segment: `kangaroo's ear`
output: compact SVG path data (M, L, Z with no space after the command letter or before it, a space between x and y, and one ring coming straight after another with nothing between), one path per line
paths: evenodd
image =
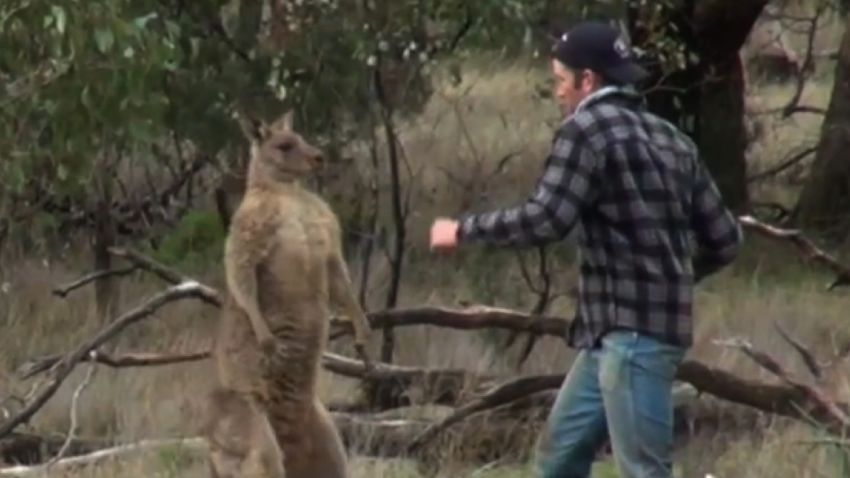
M294 112L291 108L290 110L288 110L271 125L271 130L276 131L291 131L293 128Z
M249 142L262 142L268 135L268 128L265 123L241 111L236 111L233 115L236 120L239 124L243 134Z

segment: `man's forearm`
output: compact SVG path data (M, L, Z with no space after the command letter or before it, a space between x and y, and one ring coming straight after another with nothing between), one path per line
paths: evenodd
M569 232L575 221L574 217L553 217L547 212L544 206L530 201L524 205L509 209L499 210L478 214L471 214L461 217L458 232L458 243L472 243L477 242L495 246L512 247L527 247L540 245L560 239Z

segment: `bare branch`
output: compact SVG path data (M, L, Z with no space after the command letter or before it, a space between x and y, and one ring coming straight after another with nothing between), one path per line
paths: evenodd
M562 337L566 334L569 323L567 319L550 316L531 316L525 313L509 309L486 306L474 306L462 309L458 309L431 306L400 309L391 309L372 312L368 314L372 328L392 327L401 327L421 325L429 325L464 330L487 328L499 328L523 332L532 332L542 335L548 335ZM350 322L335 319L333 323L335 327L351 327Z
M113 368L122 368L152 366L169 365L204 360L211 356L211 352L208 350L199 352L180 354L138 353L130 353L119 355L112 355L100 351L81 360L81 362L93 362ZM32 360L27 362L18 369L18 373L22 379L27 379L48 370L62 359L62 355L53 355Z
M471 391L476 387L496 378L488 374L479 374L463 369L431 369L416 367L398 366L381 362L374 362L375 368L372 373L367 375L362 362L345 357L330 353L325 353L323 357L323 367L330 372L351 378L357 378L369 383L380 389L389 390L409 391L414 388L418 389L423 401L427 403L453 405L460 401L467 390Z
M774 322L775 327L782 338L791 345L800 356L810 373L817 378L821 378L822 376L821 368L812 352L804 345L799 341L792 337L778 322Z
M771 413L775 413L798 419L811 417L837 430L849 428L847 424L837 418L847 405L833 402L790 379L790 384L772 384L741 378L730 372L712 367L695 360L685 360L679 367L676 378L691 385L698 391L708 393L720 399ZM428 391L428 403L456 404L465 390L475 390L492 383L497 377L458 369L434 369L400 366L377 362L372 374L366 376L363 364L356 360L326 352L323 358L323 367L330 372L352 378L371 380L389 381L405 390L413 386L421 386ZM544 376L528 376L506 382L489 390L457 410L459 414L425 437L425 441L446 428L478 412L518 403L539 392L560 387L563 373ZM110 362L138 366L161 364L179 357L189 360L201 360L209 357L209 350L188 355L131 354L125 357L111 357ZM784 373L784 369L768 356L763 362L774 370ZM128 357L146 357L147 363L133 361Z
M129 266L129 267L118 269L113 269L101 271L97 271L86 275L70 283L56 287L53 291L54 294L62 298L66 297L69 293L90 283L106 277L115 276L125 276L137 270L137 266Z
M789 106L782 109L784 116L789 116L796 113L806 113L818 115L826 115L826 109L824 108L807 105L792 105L794 106Z
M492 172L488 175L488 179L502 173L507 165L508 165L509 161L519 156L520 151L513 151L506 154L500 158Z
M84 378L75 390L72 396L70 412L70 426L69 431L58 453L45 465L46 471L52 470L50 469L63 458L76 438L78 422L78 402L83 390L89 385L95 369L95 365L91 363ZM93 351L89 353L89 357L93 357L97 354Z
M129 249L117 247L111 247L108 252L114 256L124 259L133 264L137 267L153 273L169 284L179 284L185 279L181 274L168 267L157 262L152 259L141 254L136 251Z
M795 383L782 365L778 363L775 359L767 354L756 349L749 341L739 338L733 338L735 339L716 340L713 342L717 345L738 349L757 364L770 372L788 384L793 384Z
M532 278L527 264L523 256L523 251L515 251L521 275L528 288L534 293L539 296L542 292L541 288L537 286ZM545 268L545 265L541 264L541 268Z
M65 470L83 466L89 466L124 455L171 447L185 447L191 449L205 450L208 446L203 438L188 438L184 439L144 440L137 443L118 446L101 450L84 455L62 459L53 464L53 469L60 469ZM40 475L44 470L43 465L27 466L22 465L5 468L0 468L0 477L19 477L35 475Z
M111 247L109 253L115 256L126 260L138 268L149 271L156 275L168 283L174 285L186 283L192 283L198 286L197 297L208 304L220 307L222 303L219 292L213 288L199 283L191 278L184 276L178 272L134 250L125 248Z
M86 341L55 364L50 370L52 377L47 386L40 391L33 400L16 415L0 424L0 438L6 436L21 424L29 420L49 399L55 393L77 364L87 356L90 351L97 349L128 326L155 313L161 307L171 302L186 298L197 298L203 300L210 295L210 288L193 281L172 286L161 292L154 295L136 308L131 310L115 320L93 337Z
M323 367L334 373L352 378L358 378L370 380L375 379L387 379L420 378L432 375L444 377L450 375L471 375L472 373L462 369L427 369L418 367L400 366L379 362L375 362L374 370L367 376L364 364L359 360L351 359L334 353L326 352L323 356Z
M537 300L531 311L531 316L537 316L541 314L545 311L552 299L551 288L551 277L548 268L548 258L545 245L537 248L538 254L538 276L543 285L538 287L531 278L529 272L523 259L522 253L517 253L518 258L522 275L528 286L537 296ZM530 333L522 350L516 364L517 371L530 355L537 340L540 335L534 333ZM506 348L510 347L519 336L520 332L514 332L507 339L505 345Z
M832 406L813 398L808 392L799 387L785 384L771 384L739 377L727 371L712 367L695 360L685 360L677 371L677 378L694 386L698 391L708 393L718 398L764 411L798 419L813 419L825 424L831 429L847 431L847 423L843 421L836 421L836 414L831 410ZM839 408L847 408L846 404L840 404Z
M554 374L541 376L523 377L503 383L465 405L459 408L447 417L439 422L430 426L412 441L408 447L408 452L412 453L430 441L447 428L473 414L486 410L498 407L539 392L559 387L564 379L564 374Z
M809 239L804 236L799 230L793 229L782 229L764 223L749 215L739 216L739 220L742 225L756 232L771 238L786 240L792 242L803 255L807 259L823 265L836 275L836 279L828 286L828 290L832 290L840 286L850 285L850 268L840 263L833 257L818 247Z
M445 403L456 400L457 391L467 384L475 384L494 379L489 375L480 375L461 369L428 369L416 367L397 366L380 362L375 362L375 369L368 375L362 362L332 353L326 352L323 357L323 367L330 372L346 377L372 381L395 382L397 386L405 388L415 385L422 387L435 394L436 403ZM119 355L112 355L100 352L88 356L80 361L91 362L115 368L141 367L167 365L205 360L212 356L211 350L181 354L159 353L131 353ZM18 373L25 379L45 372L61 360L62 356L55 355L32 360L20 367ZM446 389L451 393L445 394Z
M753 111L749 114L753 116L768 116L780 113L785 114L786 110L790 116L790 114L801 113L806 113L818 115L826 115L826 109L824 108L807 105L791 105L790 108L787 104L786 106L771 108L767 108Z
M839 425L846 429L850 424L850 419L847 415L847 406L840 406L824 392L817 388L800 382L792 377L775 359L765 352L758 350L746 340L740 339L731 339L723 341L716 341L716 343L738 349L762 367L768 370L799 393L806 403L813 406L828 418L828 422Z
M773 214L773 221L781 224L792 216L792 211L787 207L781 203L768 201L752 201L750 206L754 209L765 209L771 211Z
M820 439L802 440L798 440L794 443L807 445L812 446L830 446L850 449L850 440L846 439L836 438L818 438Z
M792 155L775 166L767 169L767 170L754 174L747 179L747 182L750 183L768 178L780 173L793 166L805 159L810 155L817 151L817 144L806 148Z

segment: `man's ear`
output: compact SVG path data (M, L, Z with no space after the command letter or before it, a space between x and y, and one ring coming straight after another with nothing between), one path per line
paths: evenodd
M602 87L606 85L606 81L604 77L600 74L592 71L588 71L592 82L592 86L597 89Z

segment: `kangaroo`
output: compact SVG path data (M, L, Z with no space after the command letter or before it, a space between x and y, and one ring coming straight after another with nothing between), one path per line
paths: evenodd
M227 388L214 388L206 398L201 433L208 441L210 448L210 469L212 478L286 478L283 461L283 455L268 419L251 399Z
M343 443L326 409L317 397L316 384L321 358L327 344L330 309L336 309L352 322L355 348L369 372L373 365L365 349L368 330L368 321L355 296L342 251L340 226L336 215L322 198L301 186L301 179L322 167L322 152L308 143L292 129L292 114L288 113L269 126L241 123L252 144L244 197L231 219L224 256L228 297L224 304L214 353L222 386L253 397L262 413L266 414L282 451L287 478L343 478L348 476Z

